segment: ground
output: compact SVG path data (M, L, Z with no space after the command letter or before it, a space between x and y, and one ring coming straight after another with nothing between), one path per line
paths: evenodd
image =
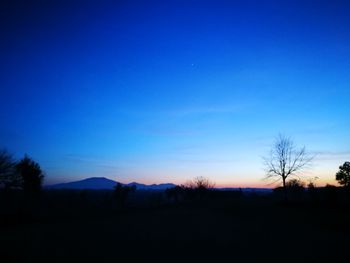
M97 203L93 208L73 203L69 208L63 209L59 207L51 208L50 213L37 212L33 214L25 212L22 219L8 217L2 223L0 241L4 262L63 262L71 261L80 262L122 262L135 260L158 261L195 261L208 260L236 262L350 262L348 251L350 240L348 225L350 221L350 209L340 206L318 206L303 204L292 204L286 205L260 197L226 200L202 201L189 203L128 207L120 209L112 209L108 206L99 207Z

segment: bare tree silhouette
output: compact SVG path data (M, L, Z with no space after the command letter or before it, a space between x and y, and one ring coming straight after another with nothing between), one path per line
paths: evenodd
M287 200L287 194L286 181L288 177L297 176L301 172L309 165L313 158L306 152L305 147L299 149L295 146L293 141L288 137L282 136L284 135L279 135L276 139L275 143L272 148L269 156L264 158L264 163L266 167L266 179L277 178L276 182L277 181L282 180L285 197Z
M16 163L12 156L9 152L5 150L1 150L0 153L0 184L3 188L8 189L15 187L19 187L21 183L21 179L19 175L16 172L16 171L15 167Z
M207 178L202 176L197 176L199 177L196 177L192 180L186 183L185 186L185 187L193 189L202 190L206 190L211 189L215 187L215 183L211 181Z

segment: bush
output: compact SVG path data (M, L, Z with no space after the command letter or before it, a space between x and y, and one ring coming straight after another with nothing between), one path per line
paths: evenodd
M117 201L120 206L124 206L130 193L137 191L135 186L130 186L122 185L121 183L117 183L117 184L114 188L114 195L117 200Z

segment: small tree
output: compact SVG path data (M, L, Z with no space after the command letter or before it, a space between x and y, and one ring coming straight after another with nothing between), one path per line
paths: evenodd
M307 165L311 162L313 158L306 153L305 146L299 149L295 147L294 142L290 138L280 135L279 135L274 144L268 157L264 158L264 162L266 167L267 178L277 178L277 181L282 179L282 184L285 194L285 198L287 198L286 181L288 177L296 176L305 169Z
M44 176L39 164L34 161L26 155L25 156L22 160L20 160L16 166L18 172L22 179L23 184L22 185L24 191L28 194L33 195L38 194L41 190L44 177Z
M344 164L339 167L339 171L336 174L336 179L340 185L341 185L347 188L350 188L350 162L345 162Z

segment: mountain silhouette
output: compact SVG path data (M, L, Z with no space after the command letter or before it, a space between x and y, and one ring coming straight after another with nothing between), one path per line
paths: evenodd
M46 189L74 189L81 190L85 189L90 190L112 190L118 182L104 177L93 177L77 181L65 183L62 183L46 186ZM169 183L161 184L154 184L150 185L142 184L134 182L127 184L121 184L124 185L131 186L135 186L137 190L164 190L168 188L171 188L177 185Z

